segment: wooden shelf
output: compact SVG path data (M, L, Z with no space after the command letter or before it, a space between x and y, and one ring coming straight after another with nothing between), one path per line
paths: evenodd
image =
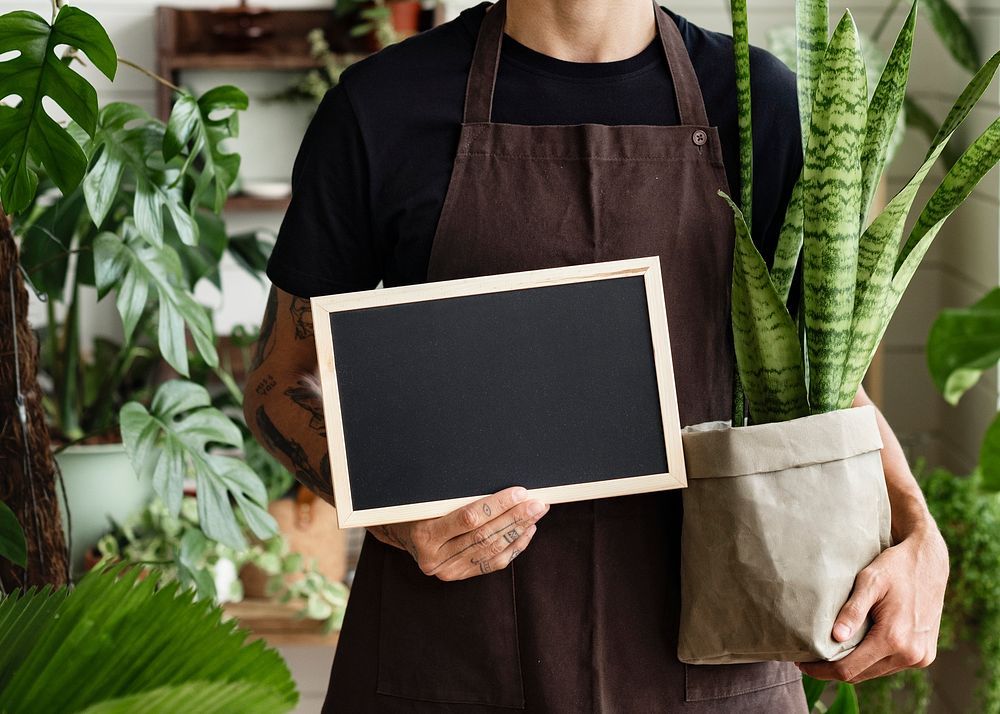
M290 204L290 197L276 198L274 199L251 196L244 194L235 194L228 197L224 208L229 211L234 211L249 212L253 211L264 212L268 211L279 212L285 212Z
M340 632L324 633L323 623L314 620L302 619L298 616L299 609L296 605L284 604L270 600L249 599L239 603L228 603L224 605L224 611L227 617L238 621L241 627L251 632L250 640L264 639L271 646L292 645L318 645L336 648Z

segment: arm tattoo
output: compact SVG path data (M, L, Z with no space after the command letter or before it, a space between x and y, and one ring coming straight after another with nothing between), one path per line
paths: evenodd
M269 293L257 343L256 352L251 367L251 371L256 370L267 358L273 350L275 345L274 332L277 315L277 291L272 287Z
M256 419L259 430L271 448L284 454L292 463L295 477L306 487L332 502L334 498L332 488L331 474L328 453L321 460L319 471L310 464L308 456L303 448L299 443L283 434L279 430L266 413L263 407L258 407L256 414Z
M326 437L326 431L321 399L316 395L312 387L303 380L298 380L296 387L290 387L284 391L284 395L288 397L297 405L308 412L310 416L309 427L320 435Z
M296 340L310 339L313 335L313 324L310 301L299 297L293 297L290 308L294 323Z

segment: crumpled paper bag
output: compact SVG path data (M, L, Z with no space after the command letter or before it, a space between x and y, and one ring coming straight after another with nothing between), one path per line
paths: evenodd
M880 453L882 444L873 407L862 407L780 423L737 428L721 421L685 428L683 438L689 487L683 493L684 510L681 577L682 602L678 654L680 661L692 664L835 660L846 656L863 639L866 629L841 644L830 635L836 618L851 593L856 575L890 544L890 511Z

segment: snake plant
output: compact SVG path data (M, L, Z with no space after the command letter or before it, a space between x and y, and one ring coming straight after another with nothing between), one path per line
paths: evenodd
M770 270L751 239L752 164L743 162L742 208L723 194L734 210L736 237L733 277L733 327L739 376L753 423L778 422L850 407L894 312L917 267L946 221L1000 159L1000 118L958 158L925 205L910 231L904 235L916 196L935 163L978 102L1000 68L1000 52L992 57L977 73L955 103L914 176L871 223L866 220L885 165L888 148L904 105L919 3L914 0L874 92L869 92L866 63L858 30L850 11L846 12L830 37L828 0L797 0L798 94L805 166L788 205L773 265ZM750 117L747 0L732 0L738 94L742 116ZM800 261L803 275L802 303L790 311L787 305L793 277ZM749 119L740 125L744 155L753 144Z

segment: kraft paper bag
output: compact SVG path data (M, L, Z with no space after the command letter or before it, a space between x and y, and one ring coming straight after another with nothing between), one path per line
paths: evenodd
M866 633L858 632L850 641L839 643L830 635L837 615L851 593L856 575L890 544L890 511L880 453L882 444L873 407L862 407L780 423L733 429L728 423L717 422L686 428L683 436L689 486L684 492L681 581L682 602L678 654L681 661L692 664L723 664L765 661L815 661L841 659L856 647Z

